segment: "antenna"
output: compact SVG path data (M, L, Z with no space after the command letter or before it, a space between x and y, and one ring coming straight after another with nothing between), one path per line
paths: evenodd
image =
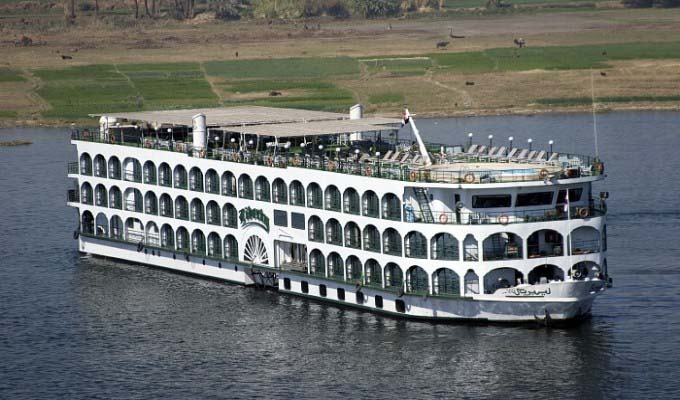
M595 96L594 77L592 69L590 69L591 93L592 105L592 109L593 129L594 135L595 157L599 159L598 139L597 124L596 109Z

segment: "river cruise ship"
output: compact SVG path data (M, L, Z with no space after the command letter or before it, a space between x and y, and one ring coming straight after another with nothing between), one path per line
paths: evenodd
M72 143L76 146L78 160L67 167L74 186L68 193L68 204L78 210L78 224L74 234L80 252L228 281L392 315L433 320L530 321L567 320L589 315L594 299L607 288L606 191L594 195L592 184L604 178L604 164L597 158L544 150L497 145L490 142L475 145L465 133L458 137L461 144L434 144L423 141L412 117L405 111L402 118L365 117L359 104L347 114L250 106L208 109L112 113L100 115L97 129L72 129Z

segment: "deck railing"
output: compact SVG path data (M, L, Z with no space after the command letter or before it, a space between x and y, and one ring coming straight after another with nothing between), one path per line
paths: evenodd
M79 174L79 163L77 162L70 162L69 164L68 162L67 168L68 174Z
M77 189L69 189L67 192L67 201L69 202L73 202L77 203L80 202L79 197L79 190Z
M559 157L552 161L532 161L489 157L479 154L460 154L438 158L437 164L451 164L488 161L521 164L521 168L505 168L501 169L444 171L426 170L420 165L409 162L387 161L373 156L361 161L352 156L346 157L330 157L326 155L314 154L292 153L273 155L265 152L241 151L232 148L212 149L205 151L194 150L191 142L177 142L148 139L141 141L110 141L97 134L75 131L71 135L72 140L78 140L136 147L183 153L191 156L233 162L281 168L294 167L394 180L414 182L477 184L540 181L551 178L577 178L583 176L597 176L603 174L603 165L598 159L587 156L561 153Z

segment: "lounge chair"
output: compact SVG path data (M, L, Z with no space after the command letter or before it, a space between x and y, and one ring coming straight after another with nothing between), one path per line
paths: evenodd
M393 152L393 150L389 150L384 156L382 159L382 161L388 161L391 156L392 156Z
M537 151L533 150L531 151L530 151L526 158L523 160L526 162L528 162L532 161L533 157L537 154Z
M557 160L559 156L559 153L553 152L550 156L547 161L549 163L551 163Z
M531 161L538 162L543 160L546 154L546 151L541 150L533 159L529 160Z
M471 155L475 154L478 147L478 145L474 144L467 150L466 154Z
M528 155L529 151L528 149L523 149L517 156L512 159L516 161L521 161L525 159L526 159L527 155Z

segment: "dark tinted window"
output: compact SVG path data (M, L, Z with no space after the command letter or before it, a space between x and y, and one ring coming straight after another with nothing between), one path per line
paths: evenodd
M395 302L396 311L402 313L406 312L404 311L406 310L404 301L400 299L396 299Z
M319 286L319 290L320 296L325 297L327 296L327 289L326 285L322 284L320 285Z
M364 302L364 296L363 292L359 291L360 292L356 292L356 303L359 304L363 304Z
M483 195L473 196L472 201L472 208L494 208L511 207L511 195Z
M375 298L375 306L378 308L383 308L383 300L382 296L378 295L376 295Z
M274 224L277 226L282 226L286 227L288 226L287 219L287 212L279 210L274 210Z
M284 289L289 290L291 289L291 282L289 278L284 278Z
M309 289L308 286L308 282L306 281L301 281L301 288L303 293L308 293Z
M551 205L553 197L554 192L550 191L550 192L523 193L518 194L517 197L515 206L518 207L528 206Z
M291 212L291 228L305 230L305 218L304 214L298 213L293 212L292 214Z
M574 189L569 189L569 199L570 203L576 202L580 200L582 195L583 189L581 188L576 188ZM558 192L557 203L558 204L563 204L565 201L566 194L566 190L561 190Z
M345 290L342 288L338 288L337 291L337 296L339 300L345 300Z

